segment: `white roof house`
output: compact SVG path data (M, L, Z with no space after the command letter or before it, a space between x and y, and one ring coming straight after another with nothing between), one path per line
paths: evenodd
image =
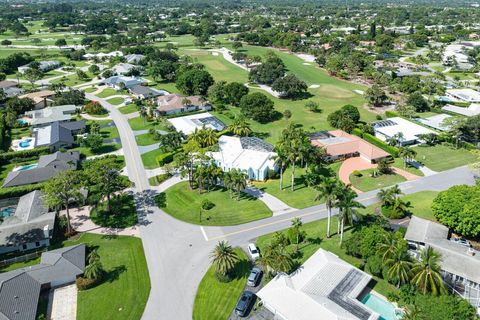
M218 142L220 151L216 152L210 152L209 155L223 171L228 171L232 169L238 169L246 172L250 180L265 180L268 176L269 170L276 170L274 158L276 154L272 145L256 137L234 137L224 135L220 137Z
M450 64L454 58L457 63L457 65L459 69L469 69L473 67L474 66L470 63L469 58L463 51L467 48L463 45L461 44L449 44L445 49L443 53L442 60L444 64Z
M92 59L96 57L99 58L103 58L118 57L122 57L123 55L124 54L120 51L112 51L114 52L107 53L103 53L103 52L95 54L91 53L88 53L83 56L86 59Z
M462 89L452 89L446 90L446 96L452 98L456 99L458 101L466 102L471 103L475 103L480 102L480 92L477 91L472 89L466 88Z
M401 144L405 145L418 143L420 140L419 136L423 134L430 134L435 133L434 131L424 127L420 125L399 117L388 118L388 119L379 121L374 123L373 126L375 132L375 136L381 140L385 141L393 137L398 134L402 134Z
M175 127L176 131L181 132L187 135L193 133L196 129L200 129L205 126L206 128L210 128L216 131L220 131L224 129L225 125L219 120L208 112L204 113L190 115L168 119L169 122Z
M125 55L125 59L127 63L135 64L139 62L145 58L145 56L141 54L127 54L129 55Z
M468 107L466 108L448 104L441 109L443 110L455 113L469 117L480 115L480 104L472 104Z
M73 105L65 105L61 106L48 107L43 109L30 111L26 112L24 115L32 119L31 121L31 125L38 126L47 124L58 121L66 121L70 120L78 108L77 106Z
M340 259L335 255L320 248L296 271L289 275L280 273L258 292L257 296L262 299L263 305L275 315L275 319L294 320L309 320L313 319L332 320L370 320L379 319L379 315L360 302L358 299L370 281L371 276Z
M136 68L141 68L129 63L119 63L112 68L112 72L118 75L124 75L128 73L133 69Z
M437 115L431 116L424 119L418 119L418 121L427 126L435 129L441 131L447 131L449 130L449 126L445 124L445 120L452 117L452 116L445 114L439 114Z

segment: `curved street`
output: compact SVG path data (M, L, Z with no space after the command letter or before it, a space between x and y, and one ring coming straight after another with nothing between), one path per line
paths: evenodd
M128 175L135 185L140 220L140 234L143 244L151 281L151 291L142 319L147 320L170 319L187 320L192 318L193 304L198 286L210 263L209 254L217 241L227 239L232 245L245 247L248 242L263 234L281 230L289 227L293 217L301 217L304 223L326 218L326 209L324 204L298 210L292 210L282 214L237 226L221 227L203 227L182 222L173 218L154 205L152 197L177 181L168 181L157 187L150 187L147 176L134 135L126 116L120 113L117 108L106 101L91 94L85 93L88 99L97 101L108 110L118 129L124 152ZM454 185L475 183L473 173L465 166L399 184L401 188L406 194L429 190L442 191ZM358 199L364 206L378 202L376 195L378 190L359 194Z

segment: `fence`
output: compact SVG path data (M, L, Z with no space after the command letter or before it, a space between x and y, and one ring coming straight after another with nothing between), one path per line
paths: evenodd
M16 257L0 261L0 267L1 267L12 264L13 263L22 262L34 259L40 257L43 252L46 252L44 251L36 251L31 253Z

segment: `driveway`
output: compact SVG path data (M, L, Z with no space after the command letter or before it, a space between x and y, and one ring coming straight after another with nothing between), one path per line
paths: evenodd
M57 288L51 290L49 295L47 311L47 318L53 320L76 320L77 304L77 288L75 283L70 285Z

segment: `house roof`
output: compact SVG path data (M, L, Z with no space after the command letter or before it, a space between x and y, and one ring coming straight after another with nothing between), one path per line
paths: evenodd
M63 143L72 144L74 140L73 132L76 131L81 130L85 128L85 121L76 121L60 122L56 121L47 126L34 129L36 146L47 146L53 145L57 143Z
M473 116L480 115L480 104L471 104L468 108L456 106L455 105L447 104L441 109L443 110L451 112L469 117Z
M378 319L379 315L374 312L360 302L357 298L362 292L371 280L371 276L340 259L335 255L320 248L296 271L289 275L283 273L279 274L260 290L257 294L268 308L281 315L284 319L293 320L308 320L312 319L333 320L369 320Z
M3 187L10 187L31 184L47 181L62 171L76 169L80 158L80 155L78 151L69 151L67 152L58 152L40 157L36 167L26 170L18 170L9 172L3 183Z
M215 117L206 111L205 113L194 114L185 116L172 118L167 120L174 126L177 131L182 132L187 135L195 131L195 129L199 129L203 127L210 128L217 131L221 131L225 128L225 124Z
M40 191L36 190L25 195L20 198L13 214L5 218L3 222L0 225L0 245L19 245L26 243L38 241L47 238L44 231L49 231L53 230L55 218L55 212L50 212L46 206L43 199L43 195Z
M452 241L448 240L449 230L447 227L435 222L414 216L412 216L408 226L407 231L404 237L406 240L424 244L433 248L441 254L441 269L450 273L455 274L480 284L480 259L480 255L477 251L473 256L467 254L468 248Z
M206 105L209 103L208 101L202 102L202 98L199 96L189 96L185 97L178 94L167 94L157 98L157 110L165 112L170 111L178 110L190 106L201 106ZM191 101L186 105L184 105L184 99Z
M50 123L57 121L66 121L71 119L73 114L78 108L74 105L64 105L60 106L47 107L45 109L29 111L25 113L26 116L32 118L31 125L40 125Z
M375 131L380 133L385 136L390 138L399 133L403 133L403 141L412 141L417 140L419 135L423 134L427 134L436 133L432 130L424 127L420 125L399 117L388 118L388 119L375 122L373 125Z
M466 88L462 88L464 89L450 89L446 91L448 95L449 94L460 100L468 102L480 102L480 92L477 91L472 89Z
M42 285L50 283L57 279L61 280L74 278L83 273L85 266L85 244L79 244L79 245L62 248L43 253L41 259L41 263L31 267L23 268L0 274L0 319L5 320L35 320L36 314L40 292Z
M0 81L0 88L4 89L14 87L15 87L19 84L17 82L6 80L2 80L4 81Z
M140 85L146 82L143 78L130 77L122 76L113 76L109 78L104 80L105 85L106 84L113 85L119 85L120 83L124 83L127 88L130 88L135 86Z
M442 131L446 131L450 128L442 123L448 118L451 118L451 116L446 114L436 114L438 115L431 116L424 119L418 119L418 121L429 127Z
M42 102L44 99L45 98L49 98L53 96L54 96L55 92L54 91L46 90L42 90L44 91L39 91L25 94L21 96L18 97L21 98L29 98L33 100L36 103Z
M342 156L357 153L370 160L375 160L387 157L391 154L379 148L356 136L347 133L341 130L333 130L335 131L323 132L311 135L311 144L316 147L324 147L328 155L333 156Z
M166 91L156 89L141 85L133 86L130 90L131 93L137 95L141 95L147 98L151 98L168 94Z
M115 73L119 74L123 74L127 73L134 68L138 67L134 65L129 63L119 63L113 67L112 70Z
M126 62L129 63L137 63L145 58L145 56L141 54L127 54L129 55L125 55Z

